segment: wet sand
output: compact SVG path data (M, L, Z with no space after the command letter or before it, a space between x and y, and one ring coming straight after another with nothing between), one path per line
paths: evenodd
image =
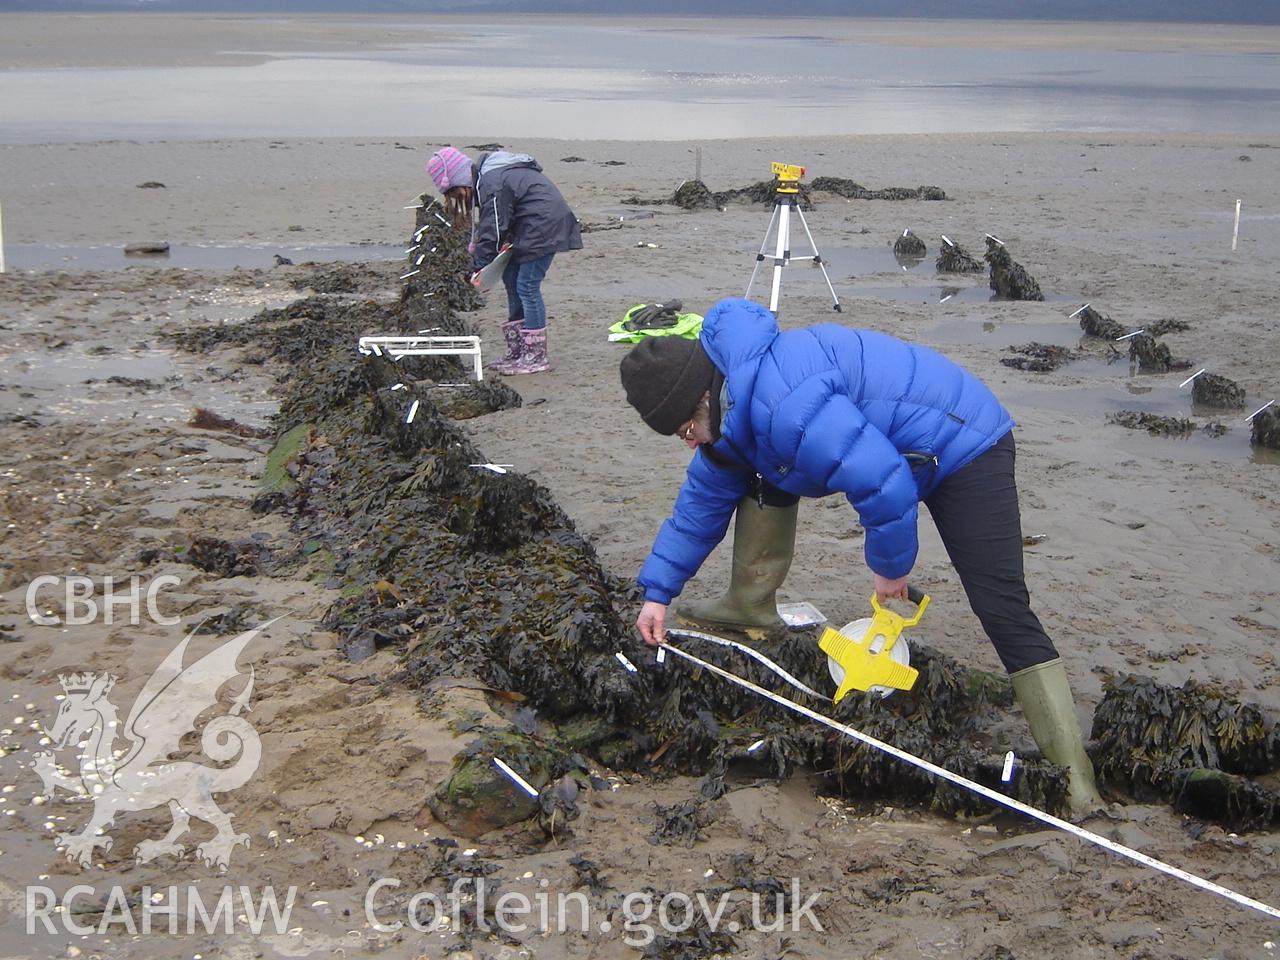
M847 201L826 195L806 216L843 308L837 315L819 271L799 259L783 273L783 326L837 320L934 345L988 381L1018 419L1019 473L1032 600L1069 665L1086 730L1106 672L1136 672L1169 684L1212 681L1234 696L1280 710L1275 643L1280 637L1277 458L1250 450L1243 415L1275 396L1280 334L1272 252L1280 238L1280 139L1040 134L689 142L509 141L539 158L589 228L584 251L558 257L546 284L553 372L512 381L525 405L465 423L480 450L546 484L612 572L636 571L683 475L687 451L647 431L622 402L608 326L635 302L678 297L694 311L743 293L769 220L758 208L695 213L622 204L623 198L668 196L695 168L714 191L766 180L771 159L807 164L810 176L846 176L870 188L939 186L948 201ZM315 627L335 593L304 574L220 578L172 560L144 568L139 554L208 533L289 542L287 522L249 511L269 442L185 426L194 405L265 426L280 372L235 349L200 358L173 350L160 333L240 321L296 298L307 269L179 270L137 265L124 270L0 275L0 458L5 476L0 674L0 784L6 784L0 899L12 909L0 932L0 954L138 956L443 956L448 931L376 933L360 905L374 877L413 874L398 848L448 837L423 806L465 741L420 707L416 692L385 680L397 667L391 651L353 665L336 652L337 638ZM573 889L575 853L596 862L614 890L696 890L730 876L735 852L821 896L823 932L741 933L734 956L848 956L1267 957L1275 922L1058 834L1005 821L958 822L872 803L858 809L821 801L800 778L739 782L693 848L650 845L654 806L693 798L697 781L627 779L586 809L572 839L550 847L517 830L462 843L514 888ZM193 856L134 866L132 847L168 827L160 813L122 818L104 870L83 871L56 854L54 834L83 825L88 805L62 799L34 805L41 783L27 765L56 709L59 672L112 672L121 714L183 629L158 623L40 627L26 617L24 594L33 577L83 572L94 576L173 573L182 583L160 594L160 610L189 624L239 604L258 622L279 616L246 655L256 672L251 719L263 738L263 762L251 782L219 799L253 841L222 879ZM425 160L441 139L105 143L0 148L6 241L21 244L116 244L144 240L245 247L402 243L409 233ZM88 937L23 933L24 887L198 883L210 892L225 882L298 886L296 912L281 934ZM1164 338L1176 354L1242 384L1250 404L1222 438L1158 439L1105 422L1120 408L1191 416L1186 374L1136 375L1094 343L1085 358L1047 375L1002 366L1009 345L1079 342L1073 311L1086 302L1131 329L1170 318L1191 326ZM1089 828L1269 903L1280 900L1274 835L1195 830L1166 808L1128 802L1089 822ZM780 599L812 601L836 624L861 616L870 586L852 511L837 498L802 505L798 556ZM926 517L916 578L934 598L922 639L977 667L998 668ZM944 281L931 268L944 233L980 257L986 232L1000 237L1046 292L1046 303L990 302L984 277ZM636 949L597 928L589 935L517 935L521 945L477 941L472 956L635 956ZM905 271L884 254L905 227L927 240L930 259ZM688 589L690 597L715 594L727 578L727 543ZM505 308L495 298L473 315L491 355ZM492 712L481 691L457 690L455 707ZM1016 710L1007 724L1010 750L1032 745ZM400 264L388 263L377 296L394 297ZM1238 249L1231 247L1235 199L1243 199Z

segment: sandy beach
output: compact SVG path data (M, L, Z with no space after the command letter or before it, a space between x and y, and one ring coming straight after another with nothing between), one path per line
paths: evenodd
M425 806L467 741L401 679L394 646L353 664L319 623L338 595L308 568L221 577L179 559L199 536L250 537L283 556L297 547L287 516L252 513L284 370L242 348L188 354L165 335L244 321L312 294L313 267L184 270L122 258L120 270L81 270L74 251L143 241L264 250L407 243L432 149L495 142L537 156L585 225L585 250L557 257L546 286L552 371L509 380L523 405L461 423L482 454L545 485L611 574L634 577L685 473L687 450L646 430L623 400L608 328L633 303L675 298L697 313L745 290L769 222L767 208L735 205L713 212L623 202L668 197L696 171L713 191L766 181L774 159L873 188L939 186L947 200L859 201L821 193L805 216L842 308L837 314L820 271L801 258L784 270L779 313L783 328L835 320L934 346L987 381L1016 418L1027 572L1035 608L1066 659L1086 733L1108 675L1135 673L1165 684L1207 683L1271 713L1279 711L1280 455L1251 447L1244 416L1279 395L1280 307L1273 252L1280 239L1280 137L1045 133L645 142L460 137L444 132L398 138L98 142L0 146L6 247L68 248L67 270L0 274L0 462L4 474L0 641L0 820L0 957L440 957L463 944L450 929L378 931L366 918L365 897L377 878L414 875L405 850L487 864L512 890L574 887L574 857L587 857L614 890L693 891L729 874L740 853L816 895L823 930L743 930L727 955L759 957L1256 958L1274 955L1278 921L1049 829L1007 817L957 820L884 804L854 806L816 797L810 775L737 781L692 847L649 843L655 808L695 798L697 779L607 772L615 787L592 799L569 839L546 843L515 827L473 840L453 835ZM200 620L239 610L251 625L271 620L244 659L255 667L251 719L264 744L257 775L222 803L252 840L221 877L192 854L136 865L131 850L169 822L158 811L126 817L92 870L66 862L54 837L85 822L86 802L43 796L31 763L58 708L59 675L82 670L116 675L115 704L128 705L166 654ZM194 883L211 896L225 883L298 888L286 931L170 935L26 930L30 886L151 889ZM1113 805L1087 828L1268 904L1280 902L1275 833L1233 833L1109 791ZM855 515L840 497L801 504L798 554L779 600L812 602L837 626L863 615L871 585ZM174 576L157 608L181 623L39 625L28 616L28 587L37 576ZM933 598L922 639L974 668L1000 668L924 515L916 580ZM711 956L625 941L618 930L541 934L534 923L527 932L469 940L455 958ZM1191 369L1143 375L1082 334L1073 314L1086 303L1131 330L1173 319L1188 325L1162 338ZM1044 289L1045 302L991 301L984 274L943 278L932 267L944 235L981 257L987 233L996 236ZM1202 367L1237 382L1248 394L1245 411L1194 411L1185 378ZM1223 436L1157 437L1107 421L1124 409L1226 424ZM999 362L1032 341L1081 349L1079 358L1051 373L1027 373ZM356 295L389 305L398 294L405 261L372 262ZM493 297L467 317L481 332L486 359L499 349L506 304ZM729 574L726 541L686 591L693 598L718 594ZM905 228L927 241L930 257L910 270L894 262L890 247ZM246 437L187 425L197 406L264 430ZM457 688L449 703L492 717L499 708L485 690ZM1034 746L1015 707L1002 730L1015 753ZM64 598L46 588L37 607L61 622ZM752 297L766 298L768 276L757 276Z

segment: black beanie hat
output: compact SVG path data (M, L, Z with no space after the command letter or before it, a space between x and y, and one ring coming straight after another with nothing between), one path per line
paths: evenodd
M674 435L682 423L690 419L702 395L710 388L716 371L714 366L699 342L676 336L645 337L625 355L620 364L621 380L629 403L637 409L645 423L660 434Z

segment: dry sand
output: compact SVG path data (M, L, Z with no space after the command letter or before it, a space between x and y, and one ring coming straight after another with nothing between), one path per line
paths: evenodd
M811 176L847 176L868 187L939 185L948 202L823 201L807 217L844 309L837 317L818 270L800 260L785 270L782 325L838 320L938 347L988 381L1017 417L1025 533L1044 536L1026 555L1034 604L1068 662L1086 730L1106 671L1138 672L1168 683L1214 681L1241 698L1280 710L1275 644L1280 635L1277 460L1251 451L1241 413L1224 438L1159 439L1105 423L1105 413L1127 407L1188 415L1184 374L1141 377L1096 355L1051 374L1020 373L998 363L1008 345L1079 338L1071 313L1085 301L1132 329L1167 318L1192 324L1166 339L1175 352L1246 387L1251 410L1280 393L1274 250L1280 238L1280 139L1091 135L978 136L683 143L511 142L540 158L591 231L582 252L558 257L547 283L553 372L513 381L525 405L466 423L481 450L546 484L613 572L636 571L682 477L688 451L645 430L621 400L615 366L625 347L605 341L605 329L633 302L678 296L695 311L743 291L769 220L756 208L687 214L672 207L623 207L624 196L668 196L701 158L702 180L719 190L766 180L771 159L807 164ZM25 587L36 575L142 573L139 551L209 533L288 541L286 523L248 511L268 442L186 427L193 405L263 425L272 408L275 371L231 350L200 359L167 348L160 332L241 320L301 295L289 283L306 269L190 271L134 266L122 271L0 275L0 458L5 476L0 701L0 784L14 785L0 812L0 900L14 908L0 931L0 956L444 956L448 932L377 934L364 921L361 901L375 876L414 876L395 846L446 836L423 807L461 743L402 686L367 682L395 672L391 653L349 665L315 624L335 595L318 583L292 578L217 578L173 561L145 569L182 578L159 605L188 624L239 603L272 623L247 656L257 670L251 719L264 740L263 764L248 785L222 799L252 841L221 879L193 858L133 866L133 845L167 828L161 815L124 818L102 868L84 872L55 853L53 835L84 823L85 803L32 804L40 783L25 766L41 735L28 724L52 721L60 671L95 670L119 675L113 701L124 709L181 631L154 624L38 627L24 613ZM513 888L572 889L575 853L596 862L614 890L696 891L732 874L732 854L753 851L761 868L822 896L817 912L827 932L741 933L735 955L769 957L1268 957L1277 922L1048 830L937 819L919 811L822 803L805 780L745 783L719 803L720 817L692 849L648 844L654 805L691 798L696 781L630 781L586 810L573 839L548 848L517 829L468 844ZM443 138L429 140L75 144L0 147L7 243L121 245L136 240L257 247L403 242L427 155ZM25 886L182 884L299 887L290 933L89 938L22 933ZM1275 837L1199 830L1165 808L1127 804L1089 822L1089 828L1267 902L1280 903ZM861 616L870 584L852 511L837 498L803 504L798 554L781 599L812 601L837 624ZM1000 237L1051 298L1047 303L992 303L975 291L942 301L942 286L983 287L985 278L944 284L930 266L943 233L980 255L985 232ZM934 598L922 638L974 666L997 667L926 518L916 579ZM635 957L616 930L476 942L473 956ZM913 271L899 270L886 251L904 227L927 239L932 259ZM727 543L688 590L712 595L727 577ZM492 352L504 307L495 299L473 316ZM1010 750L1031 746L1017 714L1009 722ZM482 691L457 690L458 702L488 711ZM1230 247L1236 198L1244 199L1238 250ZM379 266L392 296L399 264Z

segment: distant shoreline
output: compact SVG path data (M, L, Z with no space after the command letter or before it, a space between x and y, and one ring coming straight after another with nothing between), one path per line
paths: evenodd
M700 35L726 34L746 24L777 23L769 16L706 17L695 15L664 15L659 18L622 15L509 14L497 20L478 14L382 13L376 18L344 12L279 14L260 10L236 12L132 10L112 11L19 11L1 14L5 29L0 32L0 59L5 73L27 70L258 64L284 56L314 53L386 52L413 42L451 41L453 29L470 24L564 23L579 26L620 26L631 23L651 31L664 22L695 27ZM907 18L828 16L786 18L789 33L803 34L806 26L821 26L830 41L845 44L873 43L910 48L928 47L1066 49L1078 47L1100 50L1182 53L1193 52L1221 55L1280 53L1280 17L1277 26L1166 21L1112 21L999 19L1000 30L991 30L992 20L980 18Z
M508 19L524 15L573 17L612 16L646 19L683 17L715 19L726 15L721 0L615 0L606 13L598 11L599 0L504 0L448 0L448 12L409 10L414 0L265 0L146 0L147 8L138 8L136 0L0 0L9 12L66 13L143 13L147 15L183 13L225 15L265 14L270 15L419 15L435 17L451 15ZM1024 0L970 0L961 13L950 0L917 0L910 16L901 15L897 0L807 0L802 13L806 19L829 18L1028 21L1035 22L1163 23L1257 25L1280 24L1280 12L1262 12L1254 0L1221 0L1211 5L1194 0L1043 0L1032 13ZM732 17L793 22L792 11L765 0L739 0L733 6Z

